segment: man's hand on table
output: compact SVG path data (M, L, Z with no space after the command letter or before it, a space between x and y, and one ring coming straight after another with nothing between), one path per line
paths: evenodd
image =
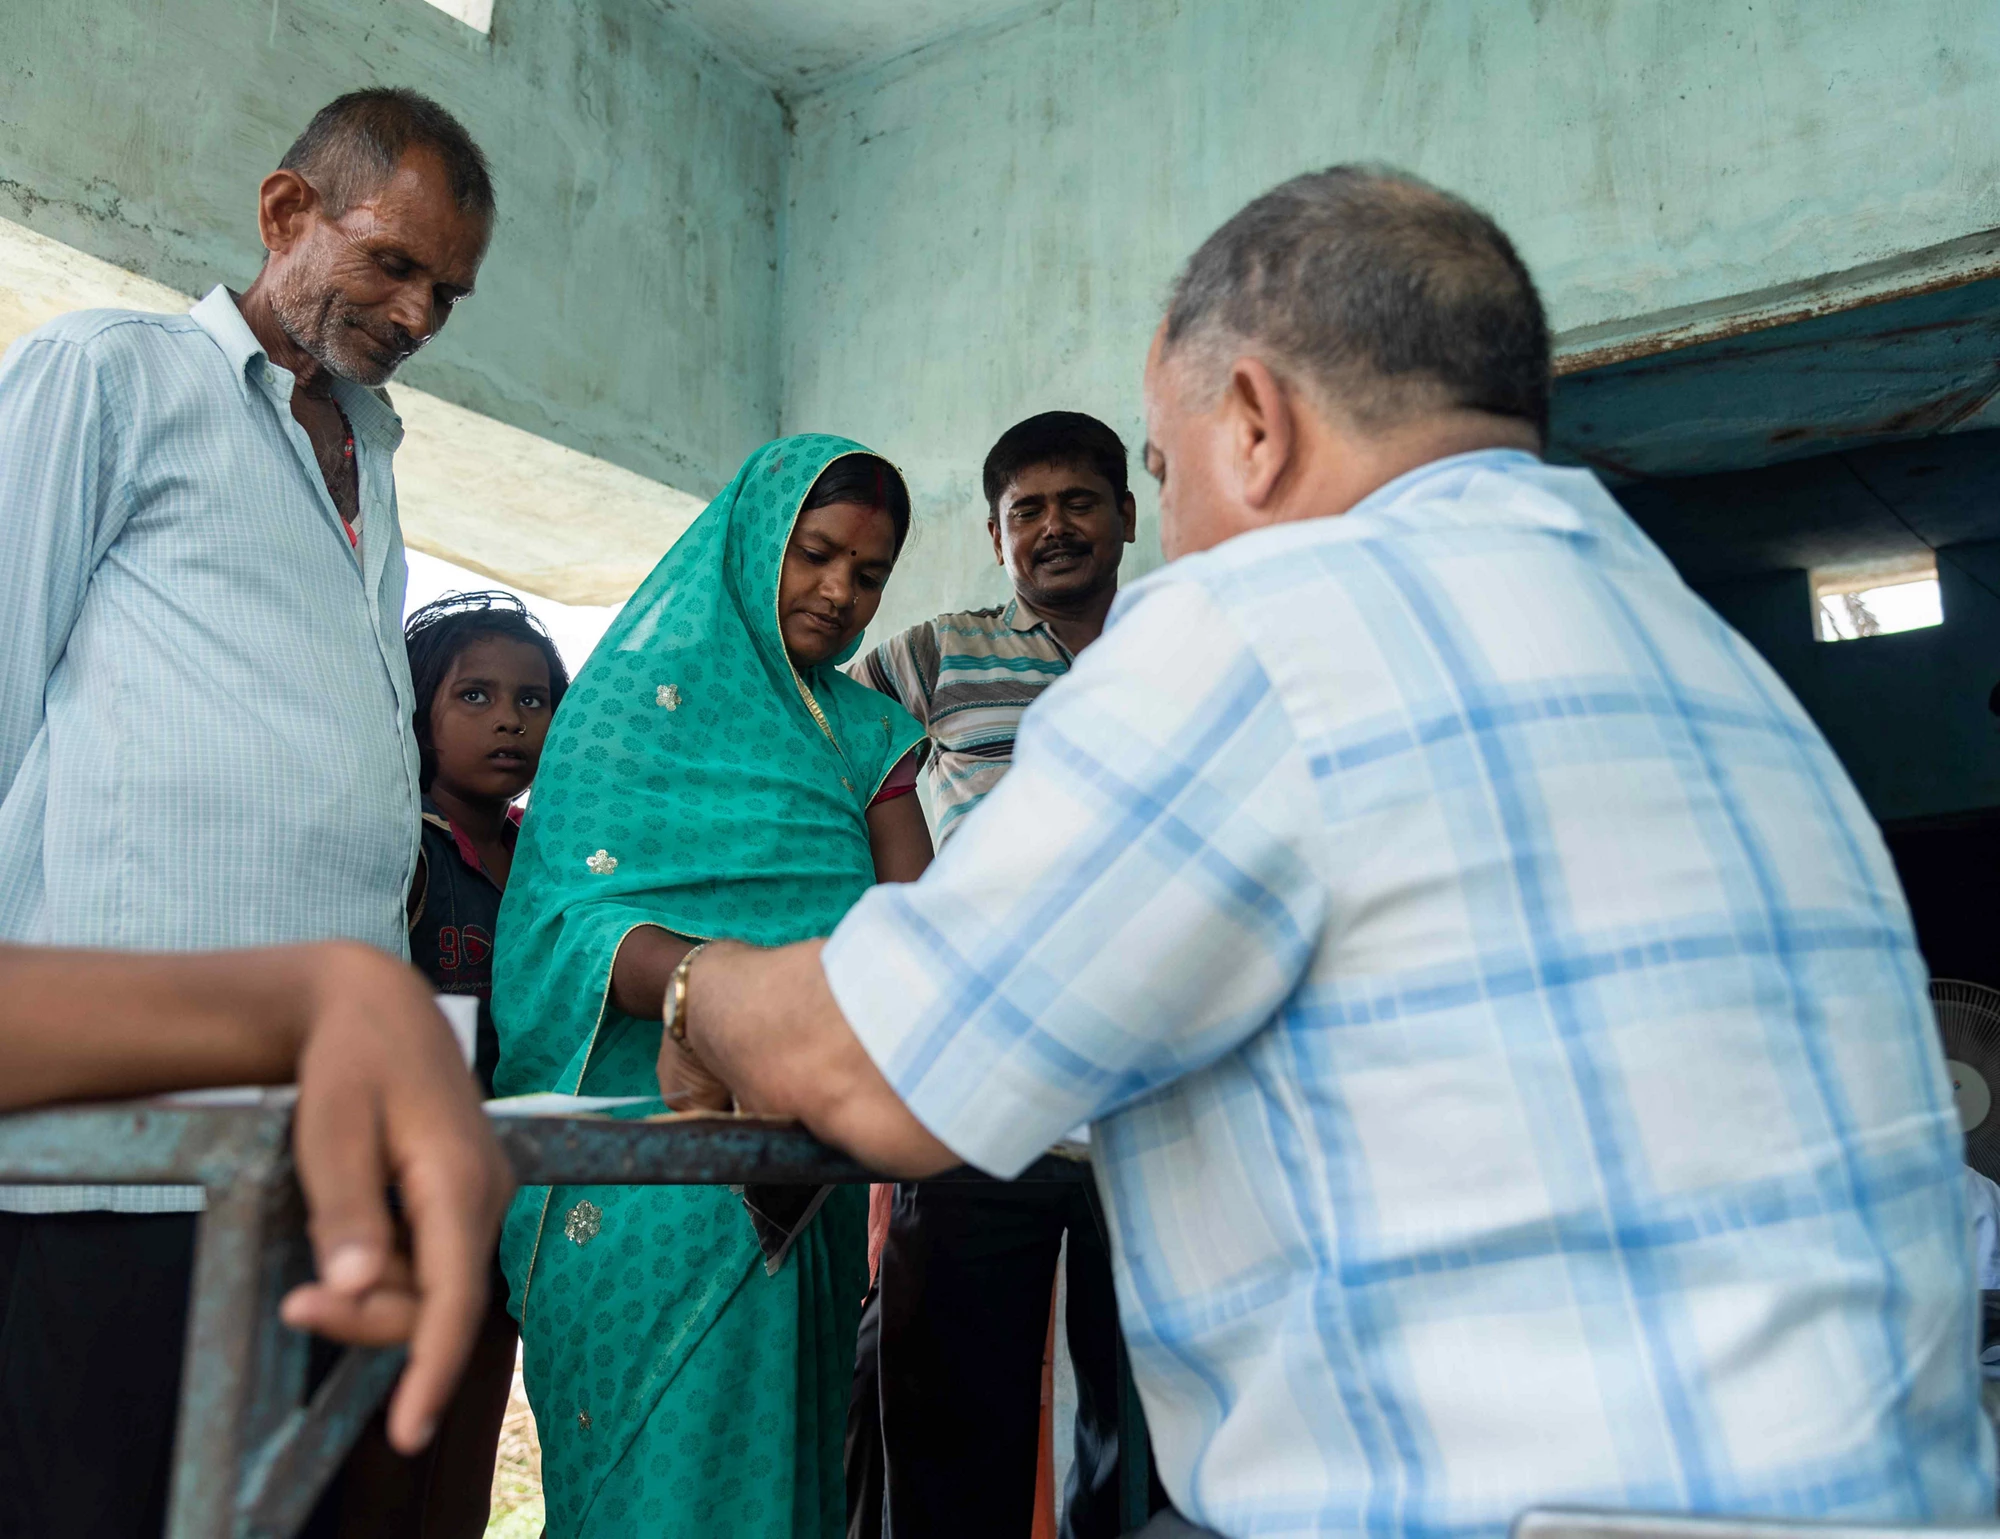
M662 1096L671 1104L716 1078L728 1086L743 1113L800 1121L818 1137L878 1172L915 1178L932 1175L962 1163L904 1105L856 1037L829 988L819 959L824 942L813 940L773 950L717 941L704 949L690 968L685 1048L663 1033L658 1070Z
M390 1406L390 1441L407 1453L423 1445L450 1395L482 1317L494 1244L514 1180L480 1110L477 1088L424 980L409 967L363 945L331 943L243 952L168 956L0 947L0 1111L60 1101L119 1098L216 1085L299 1082L294 1151L307 1201L318 1279L285 1299L286 1323L360 1345L410 1341L410 1360ZM389 1184L400 1186L413 1253L401 1249L384 1196Z
M389 1407L389 1441L405 1453L426 1445L456 1383L486 1307L488 1279L500 1223L516 1183L492 1135L460 1051L420 975L380 954L357 946L320 973L299 1064L293 1148L308 1206L318 1279L286 1297L285 1322L330 1338L371 1346L409 1341L410 1359ZM399 1189L413 1254L404 1254L383 1199L390 1183Z

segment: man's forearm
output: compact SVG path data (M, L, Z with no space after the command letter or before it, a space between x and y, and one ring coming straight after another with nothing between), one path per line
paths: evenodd
M304 948L194 956L158 956L0 946L0 1109L85 1098L111 1098L226 1083L281 1083L291 1080L309 1016L312 990L327 958Z
M820 959L823 942L811 941L772 951L722 942L705 951L691 969L688 1039L702 1062L732 1088L745 1112L799 1120L819 1137L881 1173L913 1177L931 1175L961 1162L928 1132L900 1100L853 1033L827 983ZM674 1043L662 1044L663 1086L673 1067Z

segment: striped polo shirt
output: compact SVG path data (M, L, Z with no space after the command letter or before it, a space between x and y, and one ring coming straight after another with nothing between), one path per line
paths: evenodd
M1068 671L1074 659L1037 614L1017 598L1000 607L941 615L892 637L850 665L848 672L860 682L899 701L924 726L933 744L927 768L931 808L940 847L971 808L995 787L1010 765L1021 715L1045 688Z

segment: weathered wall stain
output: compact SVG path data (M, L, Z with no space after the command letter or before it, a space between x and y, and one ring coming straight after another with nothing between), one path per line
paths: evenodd
M976 484L980 458L997 432L1026 413L1060 405L1095 412L1139 444L1139 369L1171 274L1197 240L1249 196L1293 173L1346 158L1386 158L1472 196L1508 225L1544 287L1559 330L1595 327L1790 284L2000 225L2000 6L1968 0L1696 0L1647 6L1608 0L1397 0L1369 7L1292 0L1170 5L1154 0L1070 0L1026 22L847 79L799 100L786 172L787 244L781 338L785 426L847 431L879 444L912 471L920 530L891 588L879 627L999 594ZM1135 568L1158 559L1142 542Z
M1624 322L1702 308L2000 226L2000 8L1985 0L1698 0L1395 0L1355 7L1310 0L982 0L956 13L979 24L855 71L852 51L788 60L730 57L705 39L797 23L812 0L502 0L489 40L412 0L11 0L0 4L0 213L183 290L247 279L258 258L249 216L254 186L319 100L366 81L417 83L463 114L497 163L504 219L479 295L409 378L449 399L700 494L715 488L747 448L780 427L853 431L910 469L921 518L882 623L998 594L976 481L990 438L1021 414L1060 405L1095 411L1139 444L1138 368L1174 267L1204 234L1257 189L1331 160L1383 157L1473 195L1509 225L1545 287L1557 327L1598 337L1599 362L1659 345ZM1134 571L1156 560L1148 494L1145 530ZM893 0L872 0L852 17L892 20Z
M186 292L248 281L257 268L254 189L317 105L362 84L411 84L436 96L463 118L494 161L502 218L478 291L437 344L405 372L409 381L466 406L700 495L714 491L748 449L775 431L779 394L772 337L777 296L776 208L785 140L784 116L773 95L650 0L552 0L498 5L490 40L416 0L7 0L0 4L0 214Z

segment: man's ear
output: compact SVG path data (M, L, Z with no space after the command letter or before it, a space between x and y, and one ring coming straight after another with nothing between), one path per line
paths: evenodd
M1131 544L1136 542L1136 502L1133 494L1128 491L1121 495L1120 504L1123 532L1123 543Z
M988 523L989 531L992 542L996 563L1004 567L1005 561L998 516L990 511Z
M321 207L317 191L295 171L280 169L269 174L260 185L258 210L260 236L266 249L275 254L286 253L302 236L307 218Z
M1243 500L1250 508L1262 510L1270 504L1293 463L1299 440L1295 403L1290 392L1261 359L1245 356L1232 365L1223 405L1228 423L1227 430Z

